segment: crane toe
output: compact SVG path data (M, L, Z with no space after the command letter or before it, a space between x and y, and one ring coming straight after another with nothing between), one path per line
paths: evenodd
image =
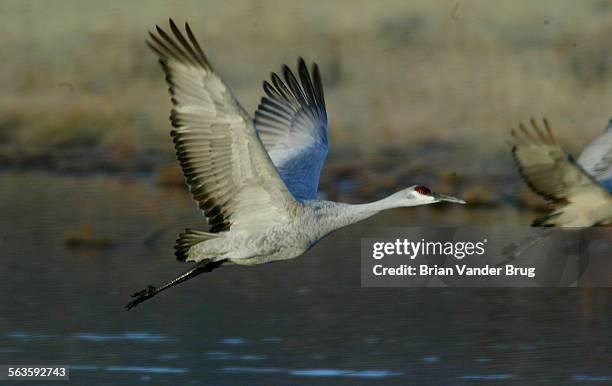
M144 289L133 294L132 296L133 300L126 305L127 310L129 310L144 301L152 297L158 292L155 286L150 285Z

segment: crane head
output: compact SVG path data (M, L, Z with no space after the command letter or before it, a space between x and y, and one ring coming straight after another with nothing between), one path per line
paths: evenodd
M464 200L454 197L434 192L433 192L428 188L424 186L420 185L416 185L406 189L410 199L421 204L432 203L444 201L462 204L466 203Z

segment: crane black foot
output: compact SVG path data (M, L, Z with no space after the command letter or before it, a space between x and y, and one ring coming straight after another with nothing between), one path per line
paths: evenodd
M156 287L149 285L148 287L140 291L133 294L132 296L134 299L126 305L127 310L129 310L144 301L154 296L159 292Z

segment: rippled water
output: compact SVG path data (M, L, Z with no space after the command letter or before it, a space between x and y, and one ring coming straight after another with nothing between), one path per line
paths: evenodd
M331 384L370 385L515 383L564 384L588 383L601 384L612 383L612 301L608 290L548 289L368 288L360 288L359 239L376 227L436 224L520 224L531 216L508 209L470 211L467 207L423 208L390 212L331 235L300 259L256 267L225 267L175 288L127 313L123 308L131 293L150 283L159 284L187 268L172 257L172 242L181 227L197 225L200 220L186 192L158 188L145 178L62 177L39 174L4 173L0 175L0 246L2 251L0 292L0 364L70 364L72 384L327 385ZM66 238L81 234L109 241L96 247L64 245ZM147 235L179 219L181 223L162 233L158 240L147 242Z

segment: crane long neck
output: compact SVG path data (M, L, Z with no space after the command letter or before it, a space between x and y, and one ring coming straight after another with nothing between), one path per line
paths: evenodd
M337 204L340 210L335 214L332 221L334 224L336 229L364 220L377 214L384 210L407 206L406 199L398 192L380 200L364 204Z

